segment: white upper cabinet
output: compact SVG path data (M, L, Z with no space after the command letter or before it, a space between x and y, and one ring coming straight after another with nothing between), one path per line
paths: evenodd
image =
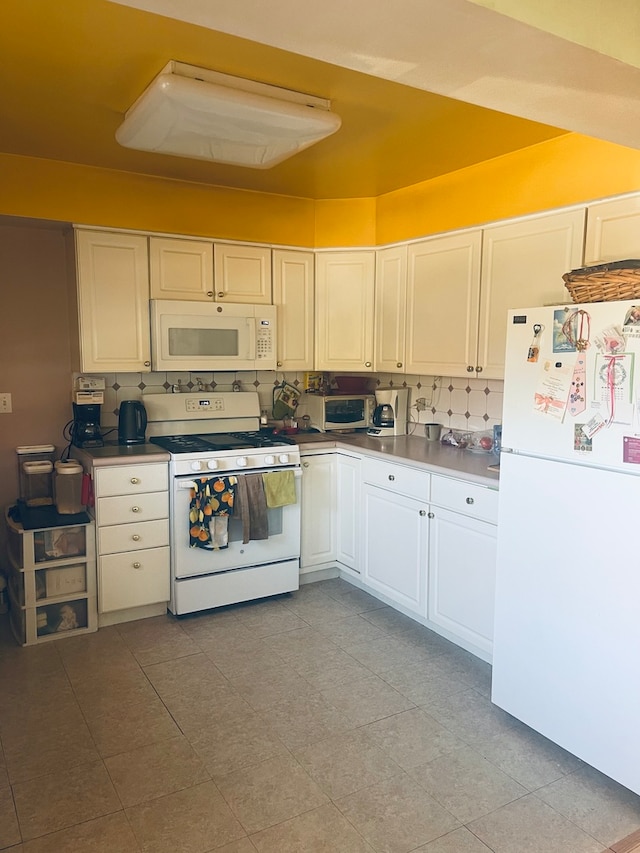
M271 249L267 247L229 244L215 242L214 247L214 262L215 300L235 303L272 304Z
M84 372L150 372L149 275L147 237L123 233L77 230L75 236L80 357L78 368Z
M640 258L640 195L620 199L600 202L588 206L584 262L585 267L613 261Z
M368 372L373 370L373 339L375 252L369 250L353 251L321 252L316 257L316 370Z
M564 273L581 265L584 234L584 208L534 217L485 228L483 233L481 290L478 353L475 372L489 379L503 379L504 373L507 311L512 308L530 307L570 301L562 277Z
M406 369L405 361L407 308L406 301L407 279L407 246L400 246L376 251L375 296L375 308L374 365L376 371L404 373Z
M277 310L277 369L295 371L313 370L314 338L314 252L279 250L273 250L273 280L274 300Z
M477 345L480 280L480 257L482 233L479 229L437 237L408 246L408 268L406 321L406 373L446 376L459 376L475 370Z
M150 284L151 298L156 299L212 301L214 296L213 265L213 242L207 241L153 237L149 241Z

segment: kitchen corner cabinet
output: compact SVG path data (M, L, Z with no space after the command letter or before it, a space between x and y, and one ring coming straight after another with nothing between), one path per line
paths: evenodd
M84 372L150 372L149 285L147 237L137 235L88 230L75 230L76 276L79 348L78 369Z
M269 247L214 243L214 267L215 299L219 301L254 304L272 304L271 250Z
M162 613L170 594L170 585L168 465L162 462L94 467L98 570L98 611L101 626L140 618L140 609L150 605L159 605Z
M373 372L373 341L375 252L368 250L345 252L319 252L316 257L316 330L315 367L319 370L336 371Z
M504 358L506 342L506 316L509 308L520 308L566 302L568 296L562 277L565 272L581 265L584 236L584 208L533 217L514 222L487 227L483 231L481 285L477 365L476 371L481 368L483 378L502 379L504 375Z
M433 476L431 491L428 594L428 620L441 629L448 638L473 650L480 650L489 660L492 654L496 558L498 491L445 477Z
M408 248L407 293L406 374L449 376L476 375L482 232L478 229L434 238L412 244Z
M313 370L314 363L314 256L312 252L281 250L273 250L273 292L277 313L277 369L288 371L298 371Z
M640 194L628 197L595 203L587 206L587 217L584 262L586 266L600 264L620 260L640 258Z
M362 541L362 580L364 585L422 619L426 618L426 593L429 529L428 506L430 474L392 463L365 458L363 462L362 510L363 514Z
M406 324L407 312L406 298L407 282L407 263L408 251L407 246L400 246L376 251L374 363L375 370L393 373L405 373Z
M185 300L204 301L211 302L214 297L213 262L213 241L206 241L172 238L149 237L150 292L152 299Z
M302 479L301 502L301 574L334 564L336 559L336 471L335 454L331 452L316 454L301 453Z

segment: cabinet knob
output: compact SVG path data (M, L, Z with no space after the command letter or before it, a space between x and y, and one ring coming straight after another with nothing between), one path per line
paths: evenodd
M477 373L481 373L483 371L483 367L481 366L476 366L475 370Z
M372 362L369 361L365 362L365 367L371 367L371 363Z
M225 292L218 292L217 297L219 298L223 298L225 294L223 293Z
M403 364L400 362L398 362L396 366L398 367L396 368L402 368Z
M131 566L135 569L140 569L142 565L140 562L134 562Z
M303 462L302 465L303 467L308 468L309 466L309 462Z
M427 515L427 514L426 510L423 509L419 511L419 515L423 517Z
M140 481L139 478L135 477L132 477L130 480L131 484L137 485Z
M210 298L213 298L214 294L214 292L212 291L208 291L206 295Z
M282 362L280 361L278 361L277 364L278 367L281 367L282 366Z
M135 535L132 535L132 540L137 542L138 541L140 540L141 536L137 534L133 534Z
M395 479L395 475L390 474L389 476L388 474L388 478L390 481L394 481Z
M144 366L146 367L150 367L151 363L151 362L147 360L147 361L144 362Z
M429 518L432 519L436 516L435 515L433 512L429 512L428 515Z
M133 506L131 509L132 512L136 513L140 511L140 508L137 506Z
M472 497L467 497L466 499L466 503L469 505L473 505L474 503L474 498Z
M474 367L470 365L468 366L467 367L467 372L471 373L474 372Z

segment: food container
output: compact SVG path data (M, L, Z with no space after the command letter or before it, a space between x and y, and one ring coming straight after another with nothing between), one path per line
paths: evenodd
M53 505L53 466L56 453L54 445L38 445L36 446L21 446L16 449L18 463L19 497L29 507Z
M56 461L55 468L54 490L56 509L59 514L76 514L82 512L83 508L82 499L82 487L83 469L81 464L73 460L67 461Z
M493 434L485 431L479 431L470 433L470 439L466 450L476 453L492 453L494 444Z

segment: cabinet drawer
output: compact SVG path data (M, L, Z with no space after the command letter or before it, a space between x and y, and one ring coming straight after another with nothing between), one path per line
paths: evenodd
M168 519L145 521L98 528L99 553L103 555L126 551L132 551L169 545L169 526Z
M432 504L441 506L466 515L497 524L498 508L498 491L490 488L453 479L433 475L431 487L431 500Z
M165 462L144 464L98 468L96 472L96 495L101 498L106 496L125 495L166 490L168 486L168 466Z
M427 502L429 497L430 474L416 469L366 458L363 461L363 476L364 482L372 484L396 493Z
M119 524L137 523L141 521L168 518L168 492L154 492L136 495L100 498L97 502L97 519L100 527Z
M139 551L132 554L123 553L103 556L99 559L98 578L98 606L101 613L115 611L169 600L169 547L163 547Z

